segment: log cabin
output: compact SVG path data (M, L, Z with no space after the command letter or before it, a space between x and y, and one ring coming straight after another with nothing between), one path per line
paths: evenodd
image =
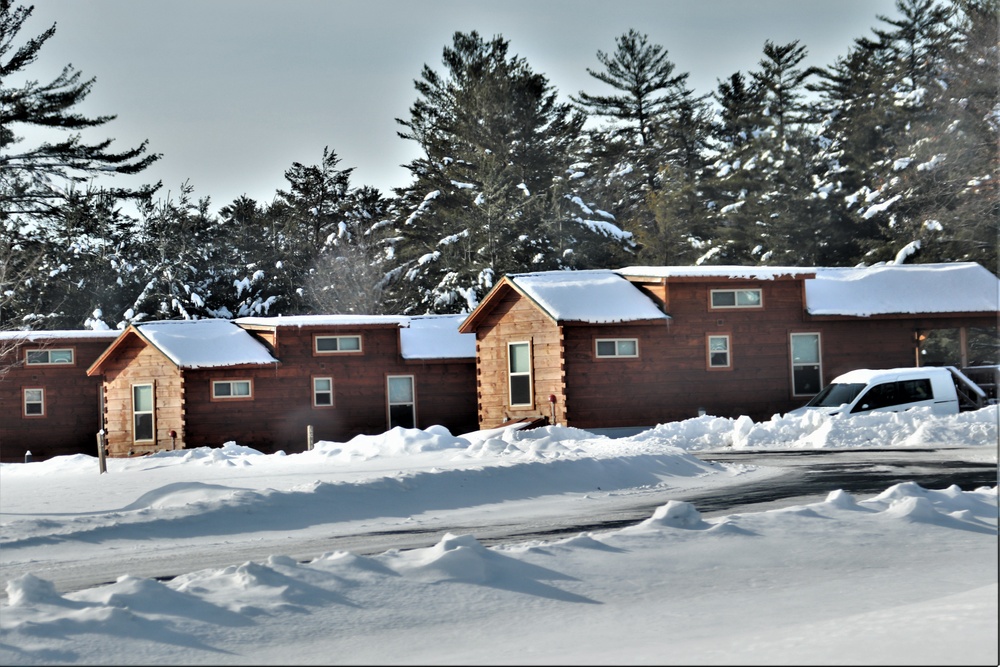
M104 410L103 425L109 456L133 456L164 450L223 445L230 440L266 453L305 451L313 440L345 441L359 434L378 434L395 427L420 428L441 424L457 433L476 429L474 337L458 333L459 316L411 317L332 315L150 322L130 326L88 370L88 375L103 377Z
M997 277L974 262L846 268L751 267L734 266L632 267L614 270L514 274L503 277L458 329L476 335L477 391L480 428L491 428L509 421L539 419L598 432L623 433L704 414L765 420L801 405L837 375L855 368L886 368L903 366L996 364L1000 287Z
M23 462L28 458L42 460L54 456L80 453L97 454L97 435L102 407L100 401L100 378L87 377L86 370L118 335L119 331L52 330L0 332L0 462Z

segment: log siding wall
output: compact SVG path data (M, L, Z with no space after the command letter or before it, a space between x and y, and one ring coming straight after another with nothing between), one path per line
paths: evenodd
M477 329L476 391L480 428L491 428L501 425L504 421L532 417L551 417L550 394L556 397L555 409L557 422L565 422L567 418L567 406L565 398L566 382L563 358L563 333L561 328L539 309L512 289L507 288L507 293ZM531 342L532 406L509 406L508 344L523 341Z
M182 373L159 351L133 335L120 345L118 354L106 361L104 369L104 425L108 455L117 457L142 455L162 450L181 449L185 447L184 384ZM144 384L153 384L155 440L151 442L135 442L133 438L132 386ZM171 437L171 431L178 433L176 439Z

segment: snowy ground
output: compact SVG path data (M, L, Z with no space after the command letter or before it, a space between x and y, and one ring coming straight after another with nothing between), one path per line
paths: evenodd
M732 449L891 447L949 447L965 458L997 462L997 406L952 417L935 418L924 412L860 417L777 417L766 423L706 417L660 426L629 438L613 439L562 427L452 435L440 427L359 437L346 443L322 442L306 454L264 455L236 444L109 462L105 476L92 456L61 457L41 463L0 464L0 577L7 587L0 605L0 664L998 664L998 487L926 489L908 482L867 498L833 490L818 502L759 512L706 517L684 495L751 477L766 479L772 471L704 462L690 454ZM448 526L501 524L511 515L546 517L607 506L626 496L667 490L672 498L637 526L557 540L484 547L478 535L449 532ZM336 534L424 528L438 540L434 547L363 554L321 547ZM175 577L157 579L142 573L166 566Z

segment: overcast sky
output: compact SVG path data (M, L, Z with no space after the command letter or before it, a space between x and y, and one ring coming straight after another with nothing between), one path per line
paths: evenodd
M416 94L413 84L425 63L442 72L441 55L455 32L478 31L485 39L499 34L510 42L510 53L524 57L533 71L544 74L563 99L582 90L598 95L611 90L585 72L587 68L601 70L596 51L614 52L615 38L633 28L666 49L678 73L689 72L689 86L700 94L713 92L719 79L758 67L765 39L781 44L799 40L809 51L808 65L827 66L846 53L857 37L872 37L872 27L887 28L876 15L897 16L894 0L509 0L496 2L466 0L35 0L35 12L20 37L35 36L55 21L57 29L28 73L32 79L48 82L68 62L97 82L83 109L88 114L118 114L95 138L116 138L112 147L121 151L149 138L150 150L164 157L140 177L119 177L114 183L125 186L162 180L164 196L189 178L196 197L211 196L213 212L243 193L263 203L287 185L282 174L295 162L318 164L327 145L341 157L340 168L354 167L352 186L372 185L388 193L410 181L402 165L420 154L415 143L398 138L396 118L407 118Z

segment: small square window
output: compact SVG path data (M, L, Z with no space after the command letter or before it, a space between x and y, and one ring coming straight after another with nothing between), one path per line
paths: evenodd
M23 408L25 416L36 417L45 415L44 394L44 389L40 388L30 388L24 390L23 394L24 398Z
M709 368L729 368L731 365L730 352L730 337L727 335L710 335L708 338L708 362Z
M313 403L314 407L333 407L333 383L332 378L326 377L318 377L313 379Z

